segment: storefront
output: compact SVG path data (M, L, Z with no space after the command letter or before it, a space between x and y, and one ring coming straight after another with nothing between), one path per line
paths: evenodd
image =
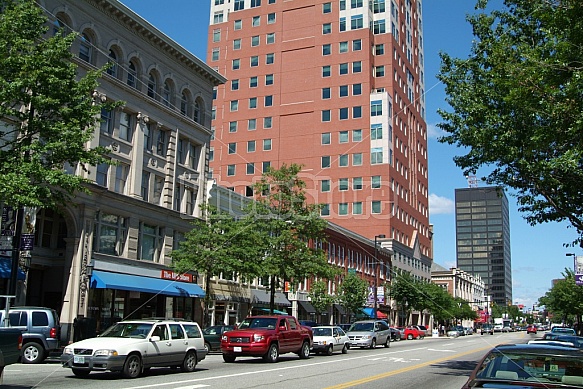
M189 320L201 321L200 299L204 297L205 293L201 287L195 283L195 278L191 274L178 275L167 269L139 268L140 275L136 274L136 267L119 265L114 266L110 263L96 261L95 266L98 270L92 270L88 297L87 316L90 326L95 328L95 333L99 334L109 326L121 320L149 318L155 317L164 318L182 318ZM108 267L115 267L116 272L104 269ZM133 275L127 272L133 270Z
M252 314L257 315L269 313L270 303L270 293L263 290L255 289L251 289L251 296ZM275 307L274 313L279 314L289 314L288 309L292 305L283 292L276 292L274 297L274 301Z

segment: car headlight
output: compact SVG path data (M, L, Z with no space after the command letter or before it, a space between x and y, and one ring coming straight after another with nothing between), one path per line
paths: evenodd
M372 336L370 335L366 335L362 336L362 339L371 339Z
M73 348L67 347L66 347L63 352L63 354L72 355L74 354Z
M260 342L265 340L265 339L264 335L258 334L254 334L253 337L253 341L256 342Z
M222 335L221 340L222 341L227 342L228 340L228 336L226 335Z
M107 349L99 349L101 350L96 350L93 355L96 356L117 356L118 354L119 353L115 350Z

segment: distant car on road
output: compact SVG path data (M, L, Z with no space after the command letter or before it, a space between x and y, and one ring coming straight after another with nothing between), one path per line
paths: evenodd
M576 333L574 329L573 328L565 327L553 327L551 331L551 334L566 335L575 335L576 337Z
M312 328L313 332L313 351L317 354L324 353L328 355L332 355L334 351L340 351L344 354L346 354L350 347L350 339L340 327L336 326L318 326Z
M378 345L383 345L386 347L390 347L390 339L391 333L390 328L384 320L364 320L362 321L358 321L352 324L352 325L347 333L351 342L351 346L364 348L367 347L373 349Z
M425 336L425 331L421 330L416 326L410 326L404 329L406 339L410 340L415 339L423 339Z
M481 335L486 334L494 335L494 330L492 325L490 324L484 324L481 329Z
M536 326L531 324L526 329L527 334L537 334L537 328Z
M234 326L230 325L216 325L214 326L210 326L203 330L204 337L205 343L205 347L209 352L215 350L220 350L221 338L223 333L229 331L234 330Z

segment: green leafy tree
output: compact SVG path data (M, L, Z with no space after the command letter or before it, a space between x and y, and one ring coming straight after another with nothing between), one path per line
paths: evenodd
M473 320L477 318L477 313L473 310L468 302L460 297L455 297L457 298L453 298L453 302L452 307L453 311L453 318L460 320Z
M92 139L102 106L110 110L114 105L98 105L92 97L102 71L87 71L83 77L78 78L79 70L69 49L78 35L59 33L49 36L47 18L33 0L0 0L0 103L0 198L5 204L15 207L30 206L55 208L66 203L79 191L88 191L84 184L88 181L78 175L66 173L65 166L78 166L83 169L105 162L106 149L100 147L88 148L88 142Z
M422 307L432 313L434 320L440 323L445 323L454 317L453 306L454 308L454 301L452 296L442 287L436 284L430 282L428 283L421 283L420 286L423 301L421 305Z
M573 322L582 323L583 315L583 286L576 284L573 270L566 268L562 274L564 278L556 282L550 290L543 297L539 298L539 304L545 306L547 311L551 312L553 316L562 318L566 322ZM581 327L577 330L581 333Z
M305 182L298 177L302 166L295 164L288 165L284 164L278 169L270 168L255 185L256 200L247 211L246 218L262 236L262 249L264 254L260 260L262 275L270 278L270 311L273 312L275 306L274 301L275 292L280 282L299 280L313 276L331 279L336 273L336 269L329 264L322 245L326 240L325 230L327 225L326 221L320 217L320 206L306 203Z
M204 324L209 326L208 308L211 300L210 289L210 281L212 277L222 274L235 274L244 279L251 279L260 273L256 259L262 256L260 235L256 233L252 225L247 224L247 219L235 220L233 216L226 213L218 211L216 207L207 205L202 205L202 219L195 219L192 223L193 228L185 234L185 239L180 243L179 248L171 253L174 269L180 273L195 271L204 275L205 279L205 297Z
M409 317L410 310L421 310L425 308L426 304L425 299L422 293L422 287L418 281L412 276L410 272L403 271L396 274L392 281L392 284L390 290L390 294L400 307L405 314L405 317Z
M322 321L321 320L321 316L323 312L327 312L332 305L336 302L336 297L327 293L327 281L319 280L312 283L308 296L310 297L312 306L314 307L318 316L318 322Z
M368 282L351 272L349 272L344 278L338 289L338 299L341 305L349 312L356 314L363 308L367 300L368 294Z
M487 0L478 0L475 8L480 11L467 17L475 34L469 58L454 58L445 53L441 54L442 65L438 77L444 84L451 111L438 110L444 121L438 125L446 134L439 141L457 146L467 154L456 156L454 160L466 175L477 173L480 168L486 167L492 171L482 179L489 184L513 189L526 220L532 225L552 221L568 221L577 231L578 237L574 243L580 243L583 232L583 68L583 2L576 0L549 1L545 0L505 0L502 9L486 12Z

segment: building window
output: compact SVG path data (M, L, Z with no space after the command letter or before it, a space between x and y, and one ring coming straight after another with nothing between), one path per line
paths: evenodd
M373 12L376 13L380 13L385 12L385 0L373 0Z
M330 132L326 132L321 134L321 144L323 145L327 145L331 144L331 134Z
M259 62L259 57L257 56L251 56L250 59L250 66L253 67L257 67Z
M240 39L234 39L233 42L233 50L240 50L241 48L241 44L242 40Z
M221 29L214 29L213 32L213 42L220 42L221 38Z
M97 212L95 219L93 249L95 252L105 254L118 256L123 254L127 232L127 219L121 216L110 214L103 212Z
M372 189L380 189L381 187L381 176L372 176L371 179L371 185Z
M263 121L263 127L264 129L268 129L272 128L272 117L265 117Z
M233 133L237 132L238 122L236 121L232 121L230 122L229 123L229 133Z
M176 154L177 162L182 165L184 165L185 161L185 156L186 152L185 148L187 142L183 139L178 139Z
M382 209L381 208L381 202L379 201L372 201L371 206L371 212L374 214L380 214Z
M238 100L234 100L230 101L230 111L233 112L238 111Z
M269 13L267 16L267 24L272 24L276 22L276 14L274 13Z
M272 139L264 139L263 142L263 151L270 151L272 148Z
M180 109L180 110L183 115L188 116L188 114L190 103L190 98L189 94L185 91L184 90L181 96Z
M273 105L273 96L271 95L266 95L264 99L264 105L265 107L269 107Z
M339 23L339 31L342 32L346 31L346 19L345 17L341 17Z
M144 150L149 151L151 152L152 148L153 140L153 133L152 126L149 122L144 128Z
M331 13L332 11L332 6L331 2L327 2L323 4L322 13L324 14Z
M341 41L343 42L339 42L339 53L344 53L348 52L348 41Z
M234 11L243 10L244 8L244 0L234 0Z
M248 175L252 175L256 172L255 171L254 163L250 162L248 163L246 163L246 174Z
M108 186L108 177L109 167L110 165L106 163L102 163L96 166L96 184L107 188Z
M120 115L119 132L119 138L122 139L126 141L130 141L132 136L132 124L131 115L126 112L122 111Z
M250 131L256 130L256 122L257 120L253 118L254 119L248 119L248 128L246 128Z
M384 77L385 73L385 68L382 64L381 66L376 66L374 69L374 77Z
M157 142L156 147L156 153L161 156L165 156L166 155L167 145L167 132L161 129L158 132Z
M234 176L235 174L235 165L233 164L227 166L227 176Z
M116 193L124 194L125 193L127 178L129 170L129 166L119 162L116 166L116 171L114 189Z
M154 179L154 184L153 199L152 199L154 204L160 204L162 199L162 194L164 187L164 177L160 176L155 176Z
M260 21L261 17L259 16L256 16L252 17L252 26L255 27L260 26Z
M257 97L253 97L249 99L249 109L253 109L257 108Z
M254 88L258 86L258 78L257 76L253 76L251 77L250 78L250 83L249 87L252 88Z
M384 55L385 51L385 47L384 44L377 44L376 46L375 44L375 49L374 51L375 55Z
M348 68L349 70L348 63L341 63L339 66L339 73L340 75L344 75L348 74Z
M327 87L326 88L322 88L322 99L330 99L331 97L331 88Z
M144 201L148 201L149 196L150 178L150 172L144 171L142 172L141 189L141 196Z
M359 8L363 7L363 0L351 0L351 9Z
M114 117L114 111L112 110L108 110L104 108L101 108L101 119L100 126L101 132L105 133L109 135L112 135L113 131Z
M216 12L214 15L213 20L213 24L218 24L223 22L224 17L223 12Z
M325 179L320 181L320 188L321 192L330 192L331 188L331 182L329 179Z
M338 214L341 215L347 215L348 213L348 203L339 203Z
M322 204L320 212L321 217L322 216L329 216L330 214L330 205L328 204Z
M266 162L262 162L262 173L264 173L268 172L271 166L271 165L269 161L264 161Z
M213 48L212 50L212 54L211 61L218 61L220 57L220 49L218 48Z
M128 66L127 83L130 87L137 88L137 68L134 62L135 61L130 61Z
M339 109L339 120L347 120L349 117L349 111L347 107L344 107Z
M270 53L266 54L266 64L273 64L274 62L274 53Z
M237 79L235 79L231 81L231 90L234 91L239 89L239 80Z
M352 50L355 51L361 51L362 49L362 41L361 39L357 39L352 41Z
M167 80L164 84L162 98L162 102L165 106L169 107L170 106L171 94L171 88Z
M382 34L386 33L386 29L385 20L383 19L381 20L377 20L373 22L373 33L376 34Z
M352 93L354 96L361 95L362 93L362 84L358 83L359 84L353 84L352 89Z
M339 97L345 97L349 95L349 92L348 85L341 85L339 88Z
M358 142L362 141L362 130L360 129L356 129L352 131L352 141L354 142Z
M349 141L349 131L341 131L339 134L339 143L348 143Z
M362 62L360 61L354 61L352 65L352 69L353 73L360 73L362 70Z
M363 28L363 15L361 14L357 15L355 15L351 16L351 30L359 29Z
M274 75L272 74L267 74L265 77L265 85L273 85L274 81Z
M321 168L330 168L331 164L331 157L329 156L322 156L321 159Z
M251 0L251 8L258 7L261 5L261 0Z
M324 44L322 47L322 54L323 56L330 55L331 53L331 44Z
M234 30L241 30L242 28L242 20L235 20L234 23Z
M360 106L354 106L352 109L352 115L353 119L361 118L362 116L362 107Z
M354 202L352 205L352 213L355 215L361 215L363 212L362 202Z
M255 152L256 150L256 141L254 140L249 140L251 141L247 141L247 152L250 153Z
M236 154L237 145L236 142L232 142L228 144L228 154Z
M353 190L362 190L363 188L363 181L362 177L356 177L354 178L353 179Z
M93 52L91 39L89 37L85 32L81 36L80 41L79 54L79 58L84 61L90 63L92 63L92 52Z
M275 33L268 33L266 36L266 42L267 44L271 44L275 43Z
M378 147L379 148L372 148L371 151L371 164L379 164L383 162L383 153L382 148Z
M240 69L240 59L233 59L232 62L232 70L236 70Z
M259 46L260 42L260 37L258 36L252 36L251 39L251 46L254 47Z
M353 156L353 166L361 166L362 164L363 159L362 157L362 153L354 153Z
M322 67L322 77L330 77L331 75L331 66L329 65Z
M163 239L162 232L163 228L143 223L140 224L139 246L139 259L159 262Z
M322 122L330 122L331 118L331 111L329 110L323 110L321 113Z
M349 164L349 155L347 154L344 154L340 155L338 160L339 162L339 166L342 167L347 167Z
M322 33L323 35L330 34L332 31L332 24L330 23L324 23L322 27Z
M347 191L349 188L349 182L348 178L340 178L339 181L339 191Z
M382 133L382 124L371 124L371 140L376 140L381 139L383 138Z

